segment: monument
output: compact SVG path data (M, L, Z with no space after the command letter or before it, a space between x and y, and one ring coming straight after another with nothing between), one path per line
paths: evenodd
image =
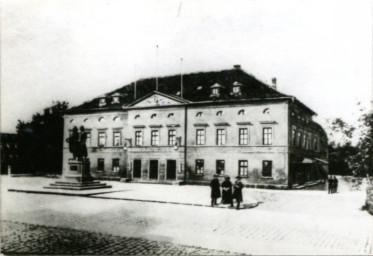
M83 190L94 189L111 188L111 186L94 180L90 173L90 162L88 156L86 144L87 135L83 126L80 127L79 132L77 127L74 126L70 137L65 140L69 143L69 150L73 157L68 163L70 168L64 169L61 180L51 184L44 188L52 189L75 190Z

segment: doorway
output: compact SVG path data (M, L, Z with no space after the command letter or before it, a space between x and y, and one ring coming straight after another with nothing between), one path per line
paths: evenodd
M176 160L167 160L167 180L176 180Z
M158 160L150 160L149 171L149 179L158 179Z
M141 160L137 159L135 161L134 159L133 168L133 178L141 178Z

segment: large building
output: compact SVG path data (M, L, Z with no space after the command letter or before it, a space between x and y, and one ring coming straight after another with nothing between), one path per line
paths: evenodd
M214 174L234 176L240 175L247 186L289 188L305 184L324 178L327 173L327 137L323 129L311 119L316 114L294 97L286 95L246 73L237 64L233 69L214 72L205 72L156 78L143 79L101 96L67 111L65 115L64 136L66 140L74 126L84 126L88 135L87 144L92 176L103 179L126 178L133 181L146 182L206 184L210 181ZM63 168L69 168L68 162L72 157L65 141L64 147Z

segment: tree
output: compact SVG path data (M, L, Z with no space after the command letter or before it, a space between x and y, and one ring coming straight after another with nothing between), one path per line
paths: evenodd
M357 125L351 125L338 118L332 120L330 127L331 131L340 135L341 143L336 144L332 141L329 145L330 155L330 165L331 173L340 174L341 169L351 173L355 176L359 176L360 177L368 175L373 176L373 111L371 110L362 114L358 120ZM354 135L359 136L359 138L355 146L352 145L352 139ZM360 111L364 111L362 108Z
M31 122L25 122L18 119L17 129L17 133L19 137L19 158L18 170L23 173L44 174L56 174L61 173L62 169L63 132L63 113L68 107L68 103L64 101L62 102L54 102L51 107L44 110L44 114L37 113L33 115Z

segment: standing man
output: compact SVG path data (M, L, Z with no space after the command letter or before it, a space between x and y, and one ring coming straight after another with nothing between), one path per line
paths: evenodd
M222 204L230 204L231 207L233 207L232 190L232 184L228 175L227 177L226 175L225 180L222 184Z
M338 186L338 182L339 182L337 178L335 177L337 176L333 176L333 193L337 193Z
M220 187L220 183L218 179L218 175L215 174L213 179L212 179L210 183L211 191L211 207L214 207L212 206L217 205L217 199L221 197Z
M243 200L242 192L243 186L242 182L241 181L241 177L239 176L237 176L233 188L233 198L235 198L237 203L237 205L236 209L239 210L240 206L240 202L244 201Z
M331 194L333 191L333 180L331 174L328 179L328 194Z

